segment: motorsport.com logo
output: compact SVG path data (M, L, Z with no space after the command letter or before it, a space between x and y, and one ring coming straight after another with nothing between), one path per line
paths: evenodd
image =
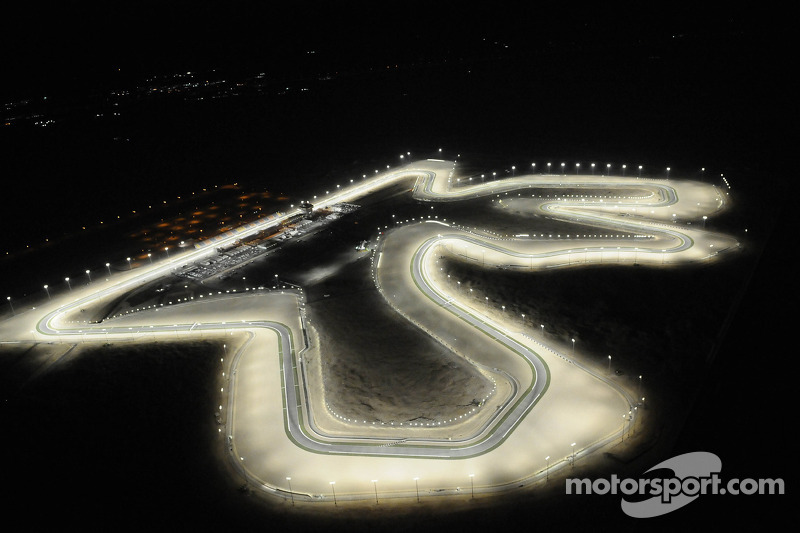
M616 475L612 475L610 480L602 478L596 480L571 478L566 479L566 494L622 494L631 498L627 499L623 496L621 503L622 511L629 516L636 518L648 518L663 515L687 505L701 495L711 494L716 495L730 494L737 495L770 494L784 494L784 482L782 478L772 479L731 479L724 483L719 476L721 469L721 460L717 455L707 452L691 452L671 458L649 469L645 474L653 473L651 477L619 479ZM667 470L672 470L673 476L657 475Z

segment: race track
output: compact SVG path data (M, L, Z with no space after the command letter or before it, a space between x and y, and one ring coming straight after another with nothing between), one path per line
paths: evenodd
M726 208L726 193L715 186L700 182L611 176L522 175L490 182L461 185L453 161L424 160L381 173L314 201L317 208L353 201L401 181L412 183L414 199L432 204L484 198L496 207L532 212L594 228L595 232L537 239L528 234L503 239L477 226L481 220L450 221L433 216L396 224L381 235L372 257L374 282L390 307L472 364L504 390L456 419L413 422L378 428L365 421L337 420L349 433L328 434L317 421L332 414L315 411L313 398L322 392L307 385L304 352L309 348L301 290L241 294L192 302L153 312L145 311L95 324L74 324L80 309L122 294L169 273L179 266L205 259L216 253L213 246L186 251L163 262L110 276L0 323L2 339L72 343L90 340L149 341L161 335L187 339L201 335L246 338L230 360L225 427L219 430L232 462L254 486L276 495L310 501L329 501L334 482L338 498L372 499L379 479L383 496L410 497L423 479L425 492L456 493L469 481L480 491L504 490L526 484L618 440L628 424L635 424L637 399L598 370L582 366L570 356L544 343L536 327L520 328L449 285L436 264L443 257L481 264L481 268L509 269L530 272L595 264L677 266L714 260L740 247L735 238L676 221L714 215ZM301 211L292 210L251 225L246 232L215 240L217 247L283 222ZM532 195L532 191L549 191L546 199Z

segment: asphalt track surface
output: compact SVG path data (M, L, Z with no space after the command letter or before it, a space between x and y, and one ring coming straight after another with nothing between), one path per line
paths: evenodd
M360 436L356 428L348 438L335 438L318 430L308 409L308 394L303 377L301 352L308 346L297 346L297 338L305 338L305 332L295 331L281 322L260 321L166 324L148 324L144 313L142 325L133 327L98 324L72 328L61 319L85 306L125 292L172 272L177 267L200 260L216 253L212 246L176 254L168 261L113 276L105 283L97 282L86 295L59 306L36 318L34 336L66 342L91 338L127 338L160 333L192 333L264 329L278 335L286 436L298 447L317 454L439 459L468 458L490 453L522 423L550 386L550 371L538 352L546 347L528 335L513 334L439 286L426 265L434 251L458 243L481 251L487 264L500 267L556 268L575 264L573 249L561 242L535 251L529 241L512 239L499 242L480 232L443 221L425 220L438 226L438 234L419 244L409 266L410 280L427 300L518 355L530 366L534 377L531 386L515 388L511 402L476 435L457 441L420 438L387 446L379 445L387 439ZM485 196L499 197L528 189L602 189L640 192L634 197L607 199L579 199L557 197L538 203L539 212L590 226L650 234L654 239L637 242L637 246L579 246L586 263L615 254L617 262L660 264L703 261L715 258L721 252L738 248L738 243L730 237L674 223L674 219L702 213L713 214L725 208L725 193L712 185L690 182L597 176L526 175L478 185L453 187L455 163L428 159L360 181L315 202L316 209L352 201L402 180L414 180L413 197L428 202L450 202ZM248 230L214 242L219 247L282 222L300 213L299 209L251 225ZM603 376L574 362L570 362L616 390L632 408L637 402L630 394ZM619 431L611 431L582 447L578 453L587 454L618 438ZM282 483L262 480L266 489L278 493ZM379 254L391 254L389 250L381 248ZM233 399L227 409L233 410ZM619 216L623 210L629 217Z

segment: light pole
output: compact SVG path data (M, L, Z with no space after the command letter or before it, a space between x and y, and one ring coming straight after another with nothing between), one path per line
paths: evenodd
M169 257L169 249L170 248L166 247L164 249L166 253L167 257L168 259Z
M574 468L575 456L575 450L574 448L576 444L574 441L571 445L572 451L572 465Z
M550 457L549 454L546 458L546 463L547 461L546 468L546 481L550 480L549 479L549 461Z
M13 315L15 316L15 311L13 305L11 301L11 297L9 296L7 296L7 300L11 309Z
M379 504L378 498L377 485L377 481L378 480L374 479L371 481L373 482L375 495L376 504Z
M612 356L610 355L608 355L608 370L610 373L611 369L611 362Z
M48 300L51 300L51 296L49 292L49 289L47 284L46 284L43 286L48 296Z
M69 290L71 291L70 277L65 277L65 281L68 285Z
M294 507L294 502L293 493L291 485L291 477L286 477L287 483L288 481L290 495L292 504Z
M542 324L540 325L542 333L542 337L544 337L544 324Z
M334 501L335 507L337 504L335 489L335 481L333 481L329 482L330 485L332 490Z
M573 338L571 339L572 343L572 355L574 358L575 352L575 339Z
M107 269L109 275L111 275L110 267L110 263L106 262L108 263L105 263L105 265ZM88 271L87 272L88 274Z
M147 254L150 264L152 264L153 260L152 262L152 254L150 253Z
M642 165L639 165L638 168L638 178L641 178Z
M625 424L626 415L624 414L622 415L623 421L621 433L621 442L624 442Z
M132 258L128 257L126 258L129 265L129 270L133 269L132 268L131 263L131 259Z
M469 474L471 485L471 498L475 499L474 498L474 474L470 473L472 474Z
M416 492L417 502L420 503L419 492L418 483L419 477L415 477L413 478L415 482Z
M87 274L88 280L91 284L91 274L90 270L87 269L85 272Z

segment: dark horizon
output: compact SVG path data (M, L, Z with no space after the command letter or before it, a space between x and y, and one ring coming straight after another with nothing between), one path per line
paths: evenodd
M673 6L664 10L625 4L616 9L590 7L570 12L551 5L521 9L500 6L487 13L454 5L416 11L410 5L390 3L380 11L361 6L323 8L312 2L305 13L237 5L221 12L208 6L133 7L101 12L98 20L77 9L49 16L28 12L6 34L6 106L0 136L12 155L5 160L7 198L35 198L42 226L79 227L93 221L86 215L99 207L81 192L96 187L117 191L94 218L103 219L152 200L148 189L158 187L168 197L229 180L260 181L268 188L283 186L269 175L304 174L324 180L325 167L357 167L363 158L391 158L395 151L444 149L503 160L552 158L575 162L597 160L643 165L654 176L668 165L689 178L701 168L748 182L773 167L783 147L768 132L785 121L786 87L768 82L781 70L782 41L766 31L764 19L745 10ZM212 85L188 95L165 95L160 89L210 80ZM7 204L0 221L11 228L20 224L17 209ZM78 218L63 225L64 207L55 197L73 205ZM54 237L36 229L31 242ZM444 22L458 14L458 24ZM24 215L33 206L19 205Z
M5 99L43 96L72 89L83 90L180 72L218 70L230 74L269 70L281 76L298 76L435 61L467 59L500 51L522 56L574 49L586 54L601 52L607 58L628 47L647 48L657 54L677 44L697 51L740 46L729 55L771 50L780 54L784 37L765 11L738 6L715 7L684 3L644 6L633 1L609 5L585 5L571 11L549 1L529 6L494 4L490 10L453 3L423 4L411 2L384 2L379 9L370 3L350 2L346 7L318 2L303 2L278 8L234 1L222 9L210 3L172 2L166 6L156 2L143 2L103 10L94 5L49 7L48 11L22 7L13 12L1 39L6 53L4 68L7 77L2 89ZM726 70L730 65L706 64L708 69ZM581 75L564 70L565 76Z

